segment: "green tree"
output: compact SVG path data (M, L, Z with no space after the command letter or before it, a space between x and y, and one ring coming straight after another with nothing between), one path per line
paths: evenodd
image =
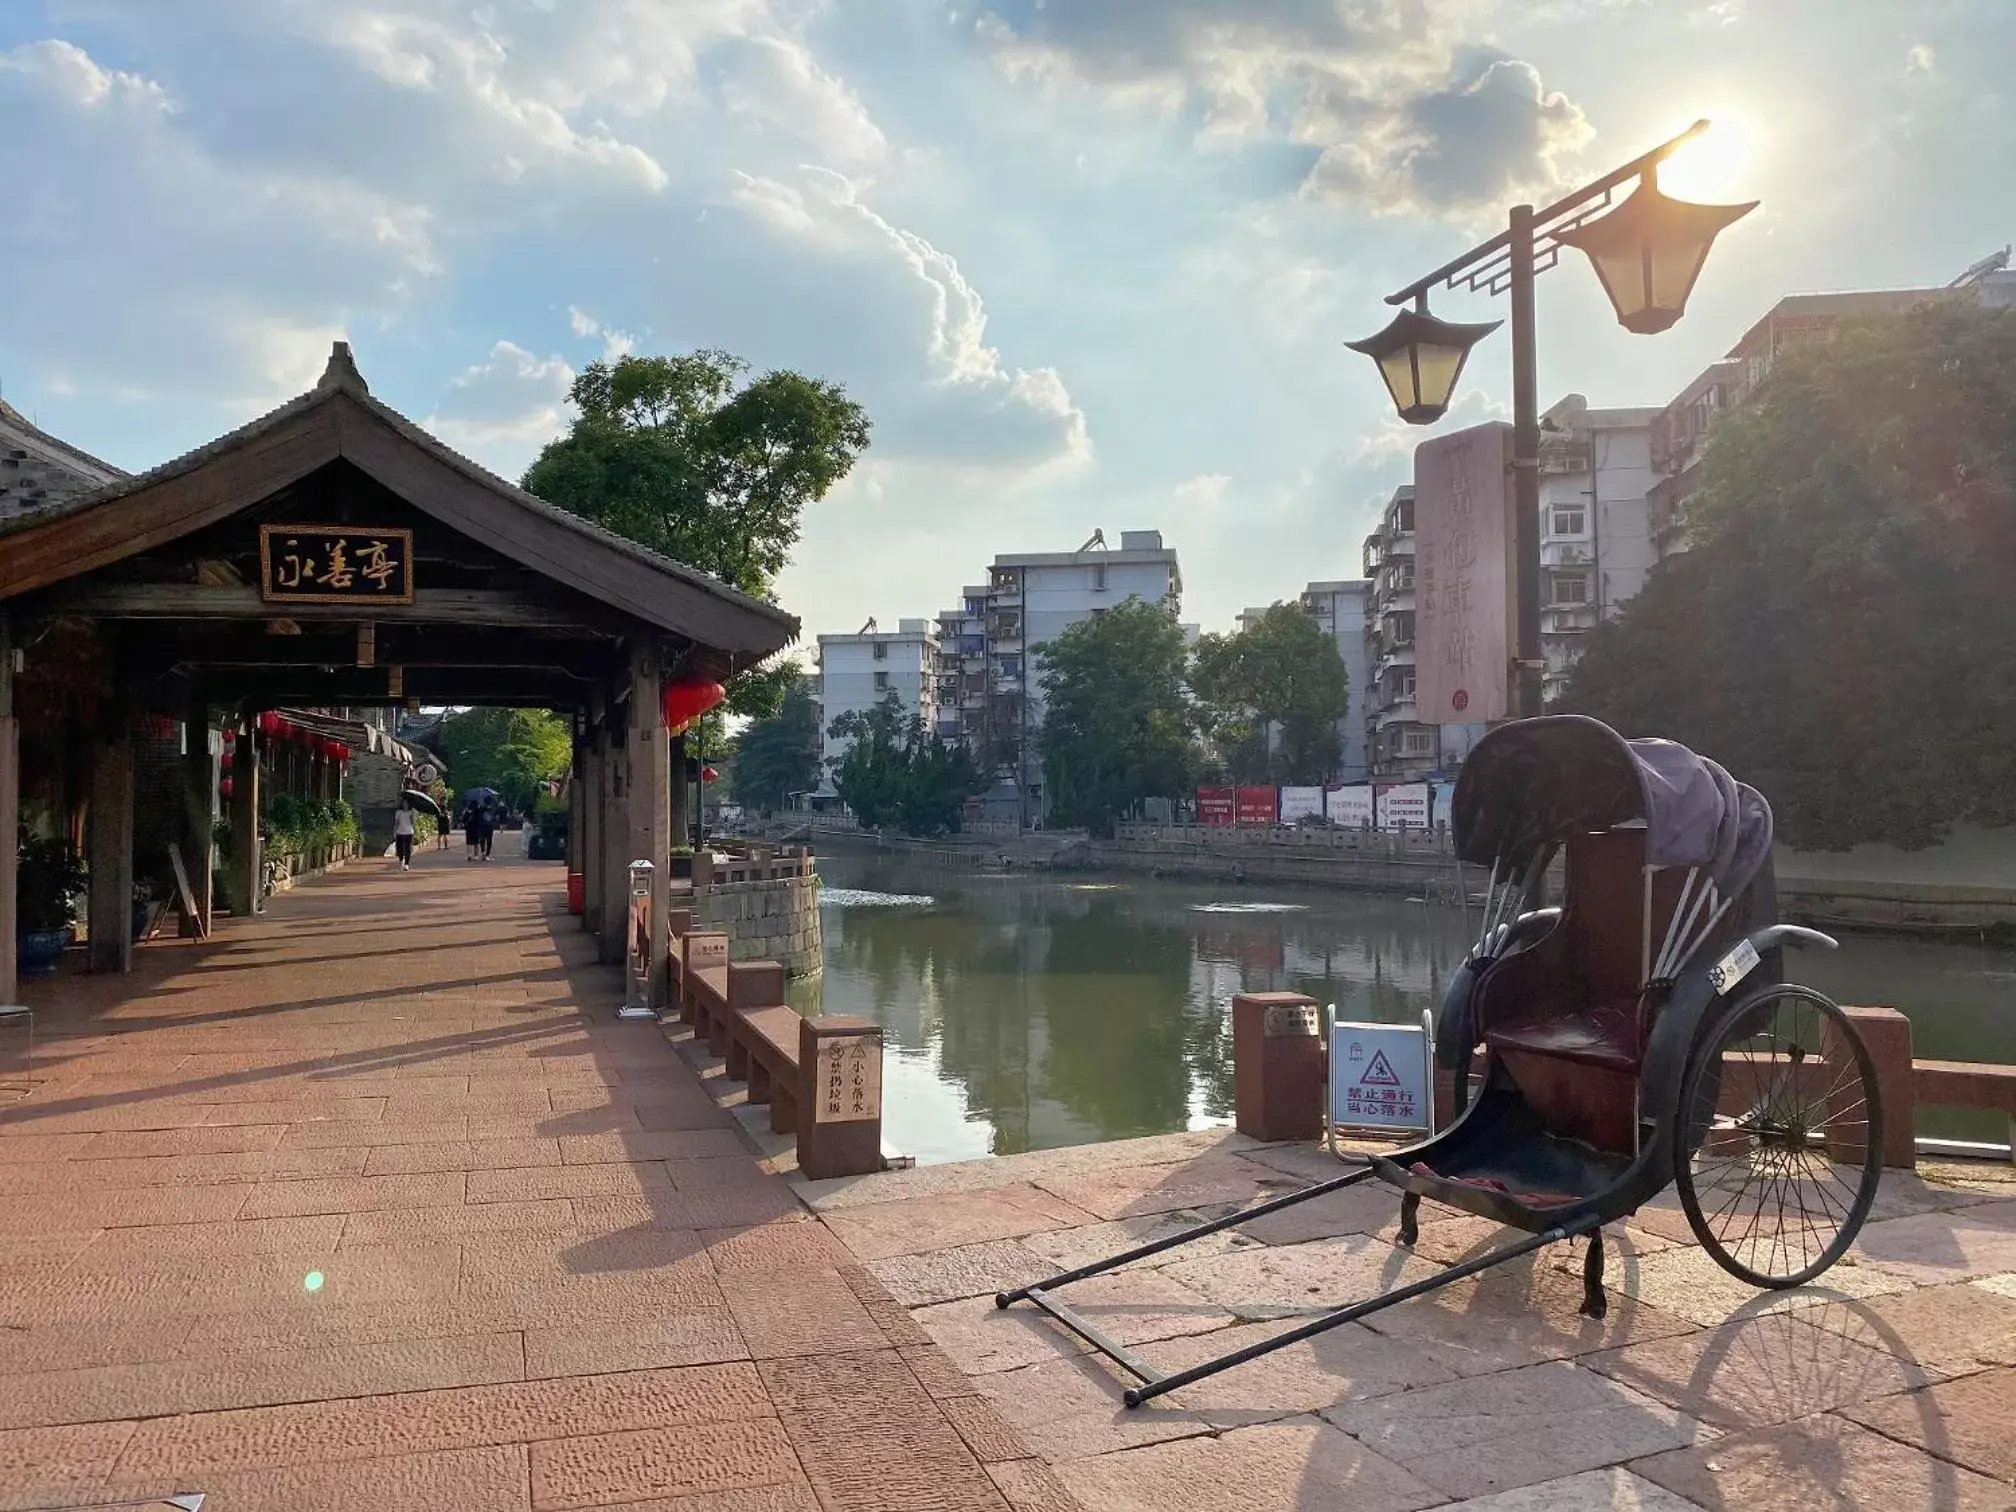
M920 718L905 711L893 691L871 709L845 713L832 722L828 733L851 742L834 768L835 789L861 825L870 828L893 827L913 836L957 832L966 798L979 792L985 784L964 747L949 747L934 733L927 734Z
M844 478L868 443L870 426L865 412L839 385L781 369L750 378L748 363L724 351L704 350L676 356L627 356L592 364L577 376L569 393L578 413L567 435L547 445L522 479L526 490L754 596L767 598L799 535L803 511ZM730 686L730 708L739 713L762 718L776 713L793 669L781 665L740 675Z
M732 791L737 802L752 810L770 812L782 808L791 792L811 790L819 785L821 748L817 703L812 694L810 680L795 669L775 717L752 721L739 736Z
M2016 561L2016 314L1951 302L1846 328L1834 340L1781 357L1746 406L1718 422L1690 515L1694 549L1660 568L1619 618L1592 633L1563 705L1605 718L1628 734L1665 734L1713 756L1771 800L1788 843L1827 850L1878 840L1913 849L1938 842L1956 822L2016 823L2016 597L2008 589Z
M1049 702L1040 737L1050 814L1056 822L1105 832L1140 799L1152 796L1179 797L1188 789L1193 771L1192 713L1184 687L1185 650L1182 632L1170 610L1132 597L1112 610L1068 626L1055 640L1036 648L1045 663L1042 684Z
M529 813L544 784L564 777L572 761L572 736L567 721L547 710L480 708L449 716L442 724L436 741L457 793L484 786L494 787L512 808Z
M1334 778L1340 757L1337 724L1349 706L1349 677L1333 636L1299 606L1279 602L1233 636L1202 635L1194 651L1190 680L1209 730L1235 780L1315 784ZM1279 733L1269 752L1269 726Z

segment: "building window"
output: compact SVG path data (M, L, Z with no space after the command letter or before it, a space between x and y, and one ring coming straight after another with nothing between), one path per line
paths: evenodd
M1411 611L1402 611L1389 614L1387 618L1387 632L1391 645L1398 647L1412 646L1415 639L1415 614Z
M879 661L887 659L888 651L887 643L879 640L872 643L873 647L873 659Z
M1555 506L1552 513L1552 533L1557 536L1568 536L1579 537L1585 534L1587 529L1587 519L1586 508L1582 505Z
M1107 587L1107 569L1104 563L1094 565L1092 569L1093 577L1092 587L1094 592L1104 592Z
M1559 571L1552 574L1552 596L1551 603L1555 606L1570 607L1586 605L1590 600L1590 584L1588 571Z
M1399 753L1403 756L1424 756L1433 754L1435 749L1435 736L1433 731L1427 729L1411 728L1400 732Z
M874 688L879 692L888 690L889 685L889 675L887 671L876 671L874 675Z
M1107 612L1107 606L1095 606L1090 609L1090 613L1092 617L1099 617Z

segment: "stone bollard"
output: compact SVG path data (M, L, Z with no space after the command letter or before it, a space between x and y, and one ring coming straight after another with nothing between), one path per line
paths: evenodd
M799 1102L796 1119L797 1160L801 1172L810 1180L877 1173L882 1168L882 1030L867 1019L836 1016L804 1020L800 1025Z
M1887 1168L1913 1170L1916 1162L1915 1110L1916 1086L1909 1018L1892 1007L1843 1006L1843 1011L1859 1033L1873 1061L1883 1118L1883 1165ZM1823 1045L1823 1059L1831 1064L1839 1053L1838 1046ZM1834 1152L1837 1159L1860 1159L1860 1150Z
M1313 1141L1321 1137L1325 1058L1317 1003L1306 995L1283 992L1237 994L1233 1000L1233 1014L1236 1126L1239 1132L1263 1141Z
M727 1008L730 1015L741 1010L781 1005L783 1001L783 970L780 963L767 961L731 962L728 968ZM725 1051L726 1073L731 1079L746 1082L751 1080L750 1056L745 1042L732 1031L732 1025L724 1025L727 1031Z

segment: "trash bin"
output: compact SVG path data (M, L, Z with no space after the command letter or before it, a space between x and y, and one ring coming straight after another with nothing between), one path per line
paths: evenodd
M574 915L582 915L585 910L585 885L583 873L569 872L566 881L568 911Z

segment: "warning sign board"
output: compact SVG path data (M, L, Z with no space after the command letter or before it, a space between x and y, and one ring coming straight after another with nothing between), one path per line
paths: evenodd
M1426 1132L1431 1126L1432 1082L1427 1035L1423 1027L1339 1022L1332 1025L1329 1064L1330 1120L1334 1127L1402 1132Z

